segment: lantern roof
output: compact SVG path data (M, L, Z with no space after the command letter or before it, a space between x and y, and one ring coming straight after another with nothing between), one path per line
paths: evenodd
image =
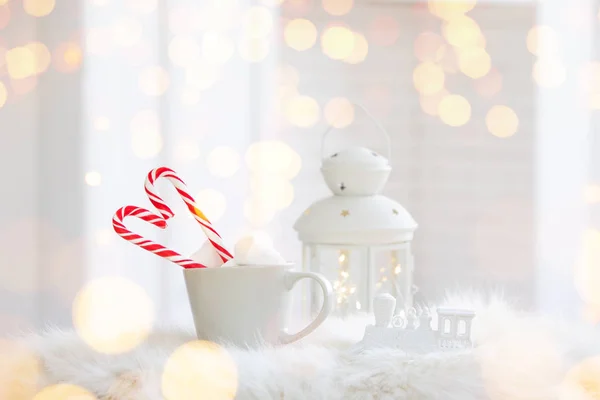
M383 195L361 196L338 196L329 197L316 202L305 211L295 223L294 228L298 233L300 240L305 243L322 244L370 245L384 245L411 241L418 225L407 210L397 202Z

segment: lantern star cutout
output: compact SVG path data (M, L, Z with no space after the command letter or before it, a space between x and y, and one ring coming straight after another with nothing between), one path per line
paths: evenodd
M340 188L343 192L346 188L346 187L344 183L343 182L340 184Z
M349 210L342 210L340 215L344 217L346 217L350 215L350 214Z

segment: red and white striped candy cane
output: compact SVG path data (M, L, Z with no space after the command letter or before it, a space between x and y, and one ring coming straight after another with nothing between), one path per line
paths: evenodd
M138 218L162 229L167 227L166 219L143 208L132 206L126 206L119 209L113 217L113 227L116 233L126 240L138 246L159 256L179 265L184 268L206 268L206 266L184 257L178 253L150 240L146 239L139 235L128 230L124 224L124 219L130 216Z
M201 210L200 210L185 183L172 169L165 167L160 167L149 172L145 182L145 189L149 199L156 208L161 214L164 219L169 219L175 214L159 195L154 184L158 178L165 178L169 180L182 198L195 219L200 225L213 247L224 263L233 258L232 254L225 248L221 237Z

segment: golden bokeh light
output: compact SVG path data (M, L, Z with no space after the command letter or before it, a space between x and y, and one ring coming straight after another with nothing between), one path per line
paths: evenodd
M492 135L501 138L506 138L512 136L518 131L519 121L517 114L510 107L502 105L496 105L491 108L486 115L485 119L487 128Z
M243 60L250 62L259 62L263 60L268 56L270 49L270 45L268 40L257 38L248 38L241 41L238 48L240 56Z
M443 89L431 95L420 95L419 99L420 105L423 111L427 114L433 116L438 116L439 105L442 99L450 93L445 89Z
M177 139L174 149L174 153L175 159L179 162L191 162L199 159L201 154L197 139L193 137L189 136L185 136Z
M441 55L441 59L438 63L442 68L445 73L450 74L454 74L459 71L458 62L456 53L455 48L448 46L443 46L440 51Z
M324 117L328 124L339 129L349 126L354 121L354 106L347 98L341 97L337 97L329 100L325 106L324 111Z
M159 96L165 93L169 86L170 80L168 72L162 66L153 66L144 69L140 74L138 80L138 85L143 94L150 96Z
M103 116L98 116L93 119L92 125L95 130L100 131L106 131L110 129L110 121L107 117Z
M24 46L31 51L34 55L35 61L35 73L40 74L46 71L49 66L51 62L51 54L49 50L46 45L40 42L31 42Z
M185 106L193 106L198 105L201 99L201 91L197 87L187 86L182 89L181 98L181 104Z
M576 265L574 277L575 286L579 295L584 302L596 306L600 306L600 293L597 289L600 284L600 268L597 267L600 265L600 233L597 229L589 228L584 231L582 241L582 253L579 260Z
M428 8L431 13L436 16L444 20L450 20L462 16L466 13L470 11L474 8L476 4L476 0L463 0L459 1L437 0L428 0Z
M290 206L293 202L295 193L293 185L285 178L279 175L269 174L265 175L261 174L254 174L251 179L250 184L254 201L258 201L267 208L275 210L282 210Z
M0 82L0 108L2 108L6 103L8 96L8 92L4 83Z
M34 53L30 48L24 47L16 47L6 51L5 56L7 72L12 79L23 79L33 75L36 73L37 67L36 57Z
M248 147L245 156L245 160L248 167L254 174L267 175L275 175L290 180L297 176L301 168L302 162L301 158L295 150L285 142L274 140L267 140L254 143Z
M503 79L502 76L496 68L492 68L488 74L481 78L474 80L473 83L476 92L481 96L485 98L491 98L500 92L502 88Z
M87 185L92 186L92 187L101 185L102 181L102 176L99 172L95 171L90 171L86 173L85 177L85 181Z
M596 356L585 359L574 366L566 373L563 384L569 389L569 398L560 396L560 400L595 400L600 399L600 356Z
M108 354L115 354L127 352L144 342L152 328L154 319L154 308L151 300L143 289L133 282L121 277L105 277L91 281L80 290L73 301L73 323L81 339L97 352Z
M416 66L413 72L413 82L417 91L424 95L430 95L440 91L444 88L445 74L442 68L438 65L432 62L423 62Z
M581 89L586 93L596 94L600 93L600 61L593 61L587 63L582 66L580 73L580 81Z
M243 17L242 21L242 25L246 36L254 38L263 38L269 35L273 28L273 18L269 9L261 6L252 6L247 11Z
M0 0L0 30L6 28L6 27L9 23L11 18L11 12L9 6L5 4L2 4L2 0Z
M458 63L460 71L467 76L474 79L483 78L491 69L491 57L483 48L477 47L469 47L465 48L460 48L458 52Z
M37 17L42 17L50 14L54 10L55 6L55 0L23 0L23 8L26 13L32 16Z
M595 204L600 203L600 185L598 184L587 184L584 189L584 193L583 195L584 201L588 204Z
M441 60L445 50L444 40L441 36L433 32L424 32L419 34L414 43L414 53L417 59L423 62L438 62Z
M322 0L322 5L324 10L331 15L336 16L341 16L346 14L350 12L353 6L353 0Z
M354 32L354 47L352 53L347 57L342 61L344 61L350 64L357 64L364 61L368 54L369 47L368 42L366 38L363 34Z
M204 34L202 41L202 56L207 62L219 65L225 64L232 57L235 52L235 45L232 39L216 31L209 31Z
M588 105L590 109L596 110L600 110L600 92L596 93L589 93L588 96Z
M236 396L238 385L238 372L236 363L225 349L214 343L206 341L192 341L178 347L168 359L164 367L161 380L162 394L166 400L173 400L196 399L201 393L201 398L215 400L233 400Z
M197 89L202 90L207 89L215 84L219 78L219 70L216 65L203 62L198 62L186 68L186 81L188 85Z
M198 42L194 39L187 36L177 35L171 39L168 48L168 52L169 58L174 65L186 68L196 63L200 60L201 50Z
M28 346L23 342L0 338L0 353L2 356L0 368L0 399L13 400L28 400L35 397L37 386L42 378L42 362L34 350Z
M533 64L532 77L539 86L547 88L552 88L560 86L566 80L566 70L562 62L557 59L552 59L540 58Z
M144 14L148 14L153 12L157 10L158 4L158 0L126 0L125 2L129 9L133 10L132 11Z
M130 17L121 17L115 21L111 29L112 37L113 42L119 46L124 47L130 47L137 43L142 38L143 26L138 20Z
M37 85L39 79L35 76L31 76L26 78L17 80L11 80L10 85L12 89L13 94L20 95L24 95L33 91Z
M539 25L531 28L527 35L526 42L528 50L534 55L541 57L552 57L558 55L560 48L560 40L558 35L552 27L543 25Z
M308 96L298 95L288 100L285 107L285 115L289 123L298 127L307 128L314 126L318 121L320 117L320 108L316 100Z
M227 206L227 201L225 195L216 189L208 188L200 191L195 198L199 207L204 213L210 221L215 222L219 220L225 213Z
M477 22L471 18L465 15L461 15L446 22L443 27L443 34L448 43L456 47L467 47L480 46L483 35Z
M286 16L295 17L306 16L310 12L314 5L315 0L286 0L282 2L282 6Z
M400 28L396 19L390 16L383 15L375 18L373 20L369 25L367 32L368 37L370 42L379 46L391 46L398 40L400 33Z
M440 101L438 109L438 114L441 120L446 124L453 127L458 127L466 124L469 120L471 116L471 107L469 102L463 97L459 95L449 94Z
M213 149L207 156L207 165L210 173L215 176L221 178L228 178L233 176L239 170L240 166L241 158L238 152L233 148L225 146L220 146Z
M47 386L34 396L33 400L98 400L92 393L81 387L76 385L64 383L48 386Z
M149 159L159 154L163 146L163 142L160 130L160 121L156 113L151 110L141 110L133 117L130 124L132 149L135 155L141 159Z
M262 202L258 199L251 198L244 201L244 216L247 221L254 227L263 227L269 224L273 219L277 211L269 204Z
M321 45L323 53L329 57L336 60L342 60L349 57L353 53L355 37L352 31L343 26L333 26L326 29L321 36Z
M73 42L61 43L56 49L52 59L54 67L59 72L69 73L78 70L82 63L83 59L83 54L79 45Z
M304 51L313 47L316 42L318 34L316 27L312 22L306 19L294 19L286 23L284 30L284 40L287 46L298 51Z

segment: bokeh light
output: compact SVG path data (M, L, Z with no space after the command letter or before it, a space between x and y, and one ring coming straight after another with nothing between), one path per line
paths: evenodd
M158 4L158 0L126 0L126 3L129 9L133 10L132 11L144 14L148 14L153 12L157 10Z
M450 20L461 16L470 11L474 8L476 4L476 0L463 0L459 1L437 0L428 0L428 7L430 12L434 15L442 19L446 20Z
M209 31L204 34L202 41L202 53L203 57L207 62L216 64L217 65L221 65L227 62L232 57L235 52L235 45L232 39L216 31Z
M413 82L417 91L424 95L430 95L440 91L444 88L445 74L442 68L437 64L430 62L423 62L416 66L413 72Z
M8 93L5 85L3 84L5 83L0 82L0 108L2 108L6 103L8 97Z
M343 26L333 26L328 28L322 33L321 40L322 51L329 57L336 60L342 60L349 57L353 53L354 45L354 32Z
M130 17L119 17L114 23L111 30L113 42L119 46L124 47L129 47L134 45L142 38L143 26L138 20Z
M531 28L528 32L526 42L528 50L534 55L542 57L552 57L558 55L560 48L560 40L558 35L552 27L544 25L539 25Z
M231 177L239 170L241 157L235 149L225 146L220 146L213 149L207 156L207 163L210 173L215 176L221 178L227 178Z
M314 126L318 121L320 117L320 110L319 105L314 98L307 96L299 95L288 100L284 111L287 119L291 124L299 127L308 128Z
M449 94L441 100L438 109L438 113L441 121L450 126L457 127L461 126L467 123L471 116L471 107L469 102L462 96L453 94Z
M456 52L454 48L448 46L444 46L440 51L441 55L441 59L438 63L442 68L445 73L450 74L454 74L459 71L458 62Z
M5 53L6 66L9 76L13 79L23 79L33 75L36 73L36 66L37 66L35 54L30 48L24 47L16 47L9 50Z
M241 58L249 62L259 62L265 59L269 53L270 49L270 45L268 40L264 39L260 39L244 38L239 44L239 48L238 48Z
M32 16L37 17L42 17L50 14L54 10L55 6L55 0L23 0L23 8L26 13Z
M210 221L215 222L219 220L225 213L227 206L227 201L225 195L216 189L208 188L200 191L195 198L199 207L204 213Z
M159 154L162 149L163 143L162 137L160 133L160 121L156 113L151 110L141 110L133 117L130 126L132 137L132 148L135 155L141 159L148 159L154 157Z
M575 269L574 279L576 288L579 295L584 302L594 305L600 306L600 293L597 289L600 284L600 268L597 267L600 265L600 231L592 228L584 230L582 241L582 253Z
M534 63L532 73L533 78L539 86L547 88L552 88L560 86L566 80L566 70L562 62L557 59L552 59L540 58Z
M245 156L246 164L253 173L264 175L275 175L290 180L297 176L301 168L302 162L301 158L295 150L285 142L274 140L267 140L254 143L248 147Z
M176 349L165 364L161 380L162 394L166 400L196 399L200 393L202 398L214 400L233 400L236 396L238 385L238 370L235 362L226 350L214 343L206 341L193 341L185 344Z
M72 42L67 42L59 45L56 49L52 59L54 67L57 71L67 73L73 72L79 69L83 60L83 53L79 44Z
M269 9L261 6L252 6L246 12L242 20L242 25L244 29L245 35L254 38L262 38L268 36L271 32L273 28L273 18Z
M188 67L199 61L201 53L200 47L196 40L190 37L181 35L178 35L173 37L169 43L168 50L169 58L174 65L182 67Z
M600 109L600 61L593 61L585 64L581 68L579 80L580 80L580 87L583 93L587 96L588 104L591 109Z
M347 98L341 97L337 97L329 100L325 106L324 111L324 117L328 124L339 129L349 126L354 121L354 106Z
M269 209L278 210L282 210L288 207L293 203L294 197L294 187L289 181L280 175L270 174L254 174L251 179L250 183L250 187L253 194L253 200L259 202Z
M91 171L86 173L85 177L85 181L87 185L92 186L97 186L101 185L102 181L102 176L99 172L95 171Z
M354 45L352 53L347 57L342 61L344 61L350 64L357 64L364 61L368 54L369 47L368 42L366 38L363 34L354 32Z
M203 62L198 62L186 68L186 80L187 84L200 90L204 90L207 89L215 84L219 78L219 70L216 65Z
M110 128L110 121L107 117L103 116L98 116L93 119L92 125L93 127L96 131L108 131Z
M367 32L367 36L370 42L379 46L390 46L394 44L399 37L400 33L399 25L395 18L385 15L375 17L369 25Z
M310 12L313 7L313 2L316 0L285 0L282 4L284 11L284 15L292 17L297 17L306 16Z
M441 36L433 32L423 32L417 36L414 45L414 53L417 59L423 62L429 61L430 62L437 62L441 60L445 50L444 40Z
M42 362L35 352L23 342L0 338L0 353L2 357L0 380L0 398L8 400L24 400L34 398L37 390L37 386L42 377Z
M322 0L322 5L324 10L331 15L336 16L341 16L346 14L350 12L353 6L353 0Z
M141 344L145 340L152 328L154 319L154 308L151 300L143 289L133 282L121 277L104 277L92 281L84 286L75 297L73 304L73 322L77 332L83 341L96 351L107 354L116 354L129 351Z
M31 76L26 78L17 80L11 80L10 85L12 89L13 94L20 95L24 95L33 91L37 85L39 79L35 76Z
M506 138L514 135L518 131L519 120L517 114L510 107L502 105L496 105L491 108L486 115L485 119L487 128L490 132L493 135L500 138Z
M284 30L284 40L287 46L298 51L303 51L312 48L316 42L318 34L316 27L311 21L304 19L293 19L286 24Z
M98 400L92 393L81 387L76 385L65 383L61 383L55 385L47 386L34 396L33 400Z
M466 48L461 48L458 52L458 63L460 71L470 78L477 79L487 75L491 68L491 57L483 48L475 47L470 47Z
M46 71L51 62L51 54L46 45L40 42L31 42L24 46L31 51L34 55L35 63L35 73L40 74Z
M451 19L443 25L443 34L448 43L456 47L471 47L480 45L482 34L479 26L475 20L465 15L463 15Z
M563 383L566 387L569 394L569 398L560 396L560 400L595 400L600 398L600 356L587 358L575 365L566 373Z
M600 203L600 185L598 184L587 184L584 189L584 193L583 195L584 201L588 204L595 204Z
M445 88L435 93L428 95L421 95L419 98L420 105L423 111L427 114L433 116L437 116L439 111L439 105L442 99L450 94Z
M11 12L9 6L5 4L3 4L0 0L0 29L3 29L9 24L11 16Z
M476 92L481 96L485 98L491 98L500 92L502 88L503 80L502 76L497 69L493 68L486 75L473 81L473 84Z
M141 92L149 96L159 96L165 93L169 86L170 80L168 72L162 66L153 66L144 69L140 74L138 80L138 84Z

